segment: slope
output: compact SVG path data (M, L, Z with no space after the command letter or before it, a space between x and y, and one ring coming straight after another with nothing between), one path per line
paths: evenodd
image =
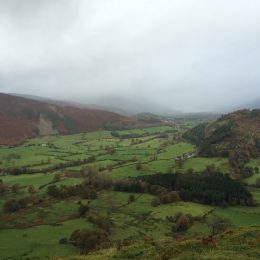
M77 133L87 131L92 131L105 128L108 123L121 121L128 120L128 118L115 113L101 110L83 109L71 106L66 106L51 104L44 102L0 93L0 145L14 145L22 142L27 138L34 137L39 135L60 134L66 134Z

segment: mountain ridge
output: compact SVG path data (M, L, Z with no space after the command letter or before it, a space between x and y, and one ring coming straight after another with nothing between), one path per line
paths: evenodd
M69 134L87 131L93 131L105 128L106 124L112 122L125 121L129 119L125 116L124 116L108 111L93 109L86 109L75 107L69 104L64 103L64 105L46 102L8 94L0 93L0 145L13 145L22 143L25 139L47 134Z

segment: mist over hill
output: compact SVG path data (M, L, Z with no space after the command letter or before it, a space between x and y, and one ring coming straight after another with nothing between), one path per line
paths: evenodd
M128 115L133 115L141 113L151 113L163 115L176 114L180 114L181 112L182 111L175 110L170 107L165 105L161 105L156 99L152 100L148 99L145 97L135 98L127 97L116 95L109 95L105 96L95 97L90 100L86 100L85 103L90 104L92 103L94 105L106 108L106 110Z
M243 104L243 108L254 109L260 109L260 98L254 100L253 101L244 105Z
M34 100L40 101L44 101L48 103L55 104L63 106L67 105L82 108L110 111L116 113L127 116L131 116L142 113L150 113L163 116L171 116L175 118L182 117L186 118L189 117L204 117L208 115L211 119L220 115L243 109L260 109L260 98L249 100L241 101L237 101L237 105L224 105L214 108L206 107L202 110L194 108L189 108L182 110L177 109L177 105L173 101L171 105L161 105L161 99L152 99L148 97L126 97L122 94L123 95L104 95L89 97L88 95L84 95L80 98L69 97L66 99L52 97L52 98L47 97L43 96L31 95L20 93L9 93L15 96L28 98Z
M64 106L66 105L75 106L80 108L84 108L102 110L110 111L116 113L123 115L132 116L141 113L152 113L162 115L169 115L182 114L182 112L178 110L174 110L169 107L160 105L156 101L150 101L146 99L130 98L131 97L125 98L124 96L114 95L103 96L91 97L91 98L83 96L82 98L76 100L68 98L69 99L64 100L57 98L58 99L51 98L32 95L23 94L19 93L10 93L10 95L27 98L38 101L43 101L51 104L55 104Z

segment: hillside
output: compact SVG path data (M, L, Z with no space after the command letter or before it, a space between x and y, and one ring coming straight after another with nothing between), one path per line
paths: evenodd
M252 227L248 228L243 228L233 231L228 231L225 233L218 236L212 240L204 240L199 238L195 239L183 239L183 238L165 241L152 241L134 242L130 241L124 245L96 251L85 256L63 257L57 259L62 260L94 260L125 259L151 260L160 259L227 259L238 259L242 260L247 259L259 259L260 255L260 251L258 246L260 231L258 227ZM243 244L243 250L240 249Z
M195 147L178 138L183 131L181 127L160 126L147 128L115 131L117 135L110 131L89 132L82 134L49 136L31 139L18 147L0 147L0 223L1 259L71 259L133 259L212 259L215 255L217 260L226 255L226 259L233 259L235 254L237 259L246 259L247 255L255 260L259 255L260 195L260 188L253 186L247 186L225 174L227 167L227 158L204 158L195 156L186 159L181 166L174 158L179 158L183 155L195 154ZM206 166L216 164L216 169ZM252 176L258 179L259 173ZM260 164L254 160L256 167ZM83 252L87 256L80 256Z
M62 134L67 134L104 129L106 125L112 122L117 122L127 120L127 118L118 114L111 112L99 110L83 109L71 106L66 106L51 104L44 102L0 93L0 145L14 145L22 142L27 138L34 137L39 135Z
M260 150L260 110L241 110L225 115L213 122L209 123L201 124L187 131L183 136L200 147L200 152L202 155L213 156L222 156L231 158L234 157L240 157L241 161L245 161L249 158L259 156Z

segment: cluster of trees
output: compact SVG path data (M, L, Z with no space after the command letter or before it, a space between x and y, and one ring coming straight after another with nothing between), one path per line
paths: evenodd
M151 205L155 207L160 205L161 204L175 203L176 202L181 200L178 192L174 191L170 191L163 187L157 186L158 185L154 185L150 188L150 192L155 195L157 196L152 200Z
M251 193L239 182L231 179L229 175L218 172L209 172L205 171L202 174L190 173L183 174L179 173L173 174L159 174L143 176L138 178L147 183L151 185L159 185L171 190L175 190L179 192L181 199L188 201L193 201L202 203L207 204L224 206L227 204L231 204L252 205L253 201Z
M205 145L205 139L204 137L205 131L207 124L205 123L201 124L200 124L186 132L185 133L183 136L183 137L200 147L206 146Z
M3 211L6 213L12 213L28 207L29 205L33 205L38 203L41 201L36 197L30 196L19 199L10 199L6 201L5 202L3 205Z
M79 203L80 205L78 209L78 212L80 217L84 217L89 210L89 206L86 204L82 204L81 202Z
M14 167L10 168L0 168L0 173L7 173L11 175L15 175L28 174L32 174L38 172L37 170L34 170L27 167Z
M136 139L132 138L131 141L131 145L135 145L143 143L143 140L140 139Z
M108 241L108 235L105 231L101 230L89 231L91 230L83 229L79 229L77 230L76 230L71 234L69 238L69 242L75 246L80 248L82 254L87 253L92 250L98 249L104 243Z
M149 192L149 187L147 183L141 180L137 179L132 179L128 178L130 179L124 179L115 181L113 185L115 191L129 192L138 193L145 193Z
M192 226L195 221L204 221L206 220L202 217L198 216L194 217L190 214L185 214L181 212L180 212L172 216L167 216L166 218L169 222L173 223L172 230L173 233L185 232ZM229 229L232 225L230 221L228 219L220 217L215 217L213 220L207 223L210 229L210 236L207 238L211 238L214 236L222 233Z
M156 196L153 200L152 199L151 205L155 207L161 205L159 204L164 204L176 202L180 200L180 196L179 196L178 192L167 189L162 186L156 185L151 185L148 183L144 181L137 179L127 179L123 180L118 180L114 182L114 190L119 191L123 191L139 193L150 193Z
M252 176L259 173L259 168L257 167L249 167L247 166L241 169L237 169L236 173L234 175L235 178L239 180L240 180L251 177Z
M112 183L111 179L103 174L99 173L97 169L93 167L82 168L81 172L84 177L84 181L80 184L72 186L67 186L63 185L59 187L55 185L52 185L48 186L48 190L47 191L48 195L58 198L66 198L74 196L80 196L85 199L94 199L97 197L97 193L98 191L103 189L107 189L111 187Z
M260 188L260 178L257 178L255 183L256 187Z
M4 183L2 179L0 179L0 195L4 195L7 191L11 191L12 193L17 194L20 189L21 188L19 184L16 184L9 186L5 184ZM28 191L30 194L34 194L36 192L34 187L31 185L28 186Z
M112 181L110 177L104 174L99 172L97 168L94 166L88 166L81 169L81 173L84 177L84 180L83 185L91 186L96 189L98 190L107 189L111 187L112 183Z
M136 200L135 196L131 194L130 196L129 194L128 200L128 204L129 204L135 201Z
M232 136L233 129L237 126L236 125L233 121L229 121L224 124L216 125L213 130L213 131L210 132L210 135L206 134L208 125L206 123L202 124L199 125L188 131L184 134L184 138L185 138L200 147L200 154L206 156L220 156L227 157L228 155L228 150L226 149L215 149L215 144L221 143L224 140Z
M174 223L172 227L172 232L184 232L188 230L192 225L194 221L193 216L190 214L185 214L180 212L176 214L174 215L176 216L167 216L167 220L173 223Z
M149 133L144 133L140 134L134 133L128 133L120 134L116 131L112 131L111 134L114 137L122 139L138 138L145 137L145 136L149 136Z
M93 214L88 217L88 221L94 224L99 228L96 231L84 229L75 230L70 236L68 241L65 237L59 241L64 244L69 242L75 246L80 248L82 254L86 253L92 250L94 250L100 248L104 243L109 242L108 237L111 232L111 228L113 227L113 222L107 217L101 216L94 214ZM88 205L80 204L79 211L79 212L83 217L89 209Z
M5 169L1 169L0 167L0 173L2 172L7 173L11 175L31 174L36 173L40 173L38 172L45 173L60 170L68 167L77 166L83 165L88 163L92 163L96 161L96 157L93 155L89 157L84 159L79 159L62 163L57 164L50 167L45 168L38 170L40 169L32 169L28 167L14 167Z
M8 187L8 186L4 184L3 180L1 178L0 180L0 195L3 195L6 191L7 193Z
M157 134L157 138L161 138L165 139L169 138L169 134L166 132L162 133L161 132L158 136Z
M143 170L144 169L144 165L139 161L138 161L135 166L136 170L139 171Z
M112 155L114 155L116 152L116 150L114 146L108 146L108 144L105 148L105 149L107 153L107 154Z
M185 232L192 226L195 221L205 221L204 217L198 216L194 217L190 214L185 214L181 212L177 212L174 216L167 216L166 218L169 222L173 223L172 230L173 233L180 232ZM210 237L211 237L224 232L229 228L231 227L231 222L227 219L221 217L217 217L208 223L208 225L211 231L211 233Z
M228 156L230 166L238 172L240 173L240 172L244 171L245 165L249 162L251 157L251 153L246 148L244 149L236 149L229 151Z
M158 174L142 176L125 180L120 180L114 183L114 189L118 191L122 191L142 193L148 192L157 195L157 199L152 203L156 206L160 203L165 203L179 200L199 202L205 204L224 206L228 204L237 205L253 205L253 199L251 193L238 181L231 179L229 175L215 171L215 172L205 170L204 172L200 174L189 172L185 174L180 173L168 174ZM160 189L165 191L161 193ZM175 194L170 192L175 191Z
M107 233L108 234L110 234L111 229L113 226L114 225L111 219L107 217L96 215L92 215L88 217L88 220L92 223L96 225L101 229Z
M132 144L137 143L140 141L143 142L140 140L134 140L134 138L138 138L145 137L151 135L151 134L147 132L145 133L140 134L134 133L120 133L116 131L111 131L111 135L114 137L122 139L128 139L132 138ZM168 133L174 132L171 130L166 130L166 131L162 133L158 132L153 133L153 135L157 135L157 138L167 138L169 137Z
M74 196L80 196L84 199L93 199L97 198L97 192L93 187L82 184L78 184L80 185L68 186L63 185L59 187L55 185L51 185L49 186L47 191L48 195L49 195L56 198L63 199Z
M219 217L215 219L214 219L210 225L211 231L211 235L213 236L224 232L229 228L231 227L231 223L230 220L229 220L225 218Z
M258 155L260 155L260 138L259 138L255 140L256 150L257 148Z

